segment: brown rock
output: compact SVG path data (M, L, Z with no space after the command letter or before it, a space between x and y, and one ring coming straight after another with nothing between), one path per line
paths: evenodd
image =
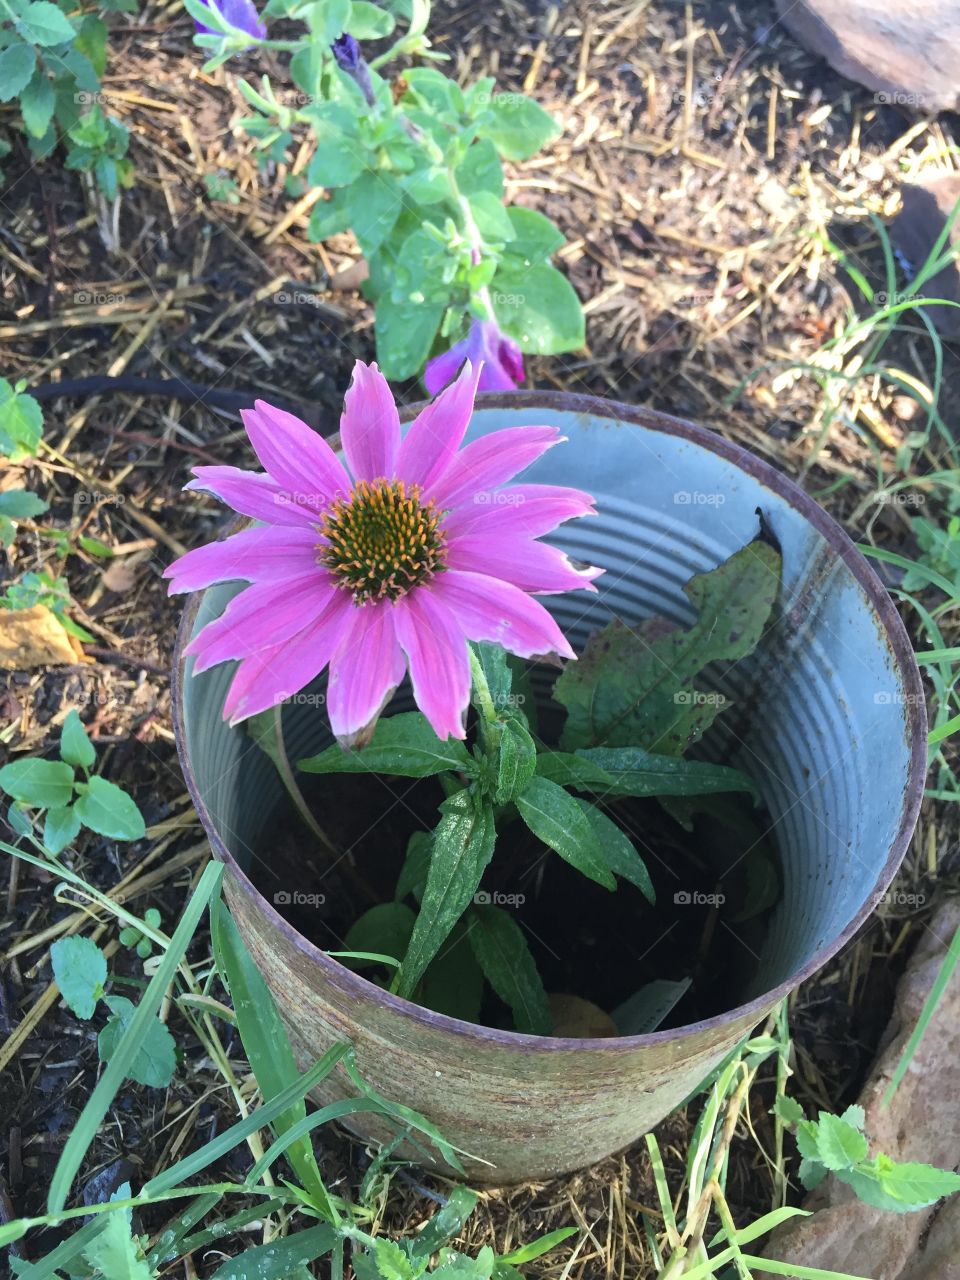
M925 112L955 110L960 99L960 3L956 0L776 0L781 20L807 49L824 58L843 75L875 91L878 102L887 102Z
M960 173L942 173L915 183L904 184L901 192L902 208L891 229L892 241L916 272L928 258L947 220L960 199ZM960 266L954 261L949 263L923 286L922 297L943 298L960 304ZM960 307L924 306L923 311L943 336L949 339L960 339ZM950 238L953 245L960 243L960 214L952 224Z
M950 900L938 911L923 935L897 992L886 1048L882 1050L859 1101L866 1111L865 1130L871 1142L871 1153L883 1152L896 1160L923 1162L954 1169L960 1155L960 982L948 983L907 1072L887 1108L880 1103L936 977L953 934L960 923L960 903ZM960 1196L953 1197L941 1206L902 1215L874 1208L857 1201L851 1190L831 1175L807 1199L803 1207L814 1211L812 1218L796 1220L774 1234L765 1256L796 1265L838 1271L875 1280L960 1280Z

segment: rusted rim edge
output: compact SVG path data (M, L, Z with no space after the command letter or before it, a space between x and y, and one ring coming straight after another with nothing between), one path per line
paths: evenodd
M339 963L293 928L260 893L243 872L217 832L199 790L185 746L182 694L183 650L190 637L203 592L193 593L188 599L177 633L172 670L172 713L177 749L187 787L215 854L228 868L253 903L303 956L327 974L338 989L357 998L378 1002L428 1029L495 1046L532 1052L622 1052L693 1037L754 1015L757 1023L772 1006L823 967L857 932L873 912L877 896L886 890L904 857L918 817L926 775L927 719L919 671L904 624L880 579L843 529L793 481L752 453L705 428L661 412L586 395L553 391L485 393L477 397L476 409L518 410L535 408L600 417L685 439L728 461L772 490L804 516L848 567L875 610L890 645L904 689L911 754L909 777L900 825L888 857L865 903L845 928L788 980L759 996L720 1015L672 1029L632 1036L584 1039L533 1035L484 1027L435 1012L385 991ZM424 407L422 402L401 408L401 421L409 421Z

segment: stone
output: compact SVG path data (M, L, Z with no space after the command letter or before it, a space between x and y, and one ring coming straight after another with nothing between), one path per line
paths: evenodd
M776 0L779 17L804 48L826 59L836 71L874 91L877 101L931 113L956 109L960 98L960 2L954 0L818 0Z
M891 228L891 239L910 269L910 277L915 274L928 258L947 220L960 199L960 174L944 172L903 186L901 190L902 208ZM956 260L949 263L923 286L922 297L943 298L960 304L960 267ZM926 306L921 309L946 339L960 339L960 306ZM960 245L960 214L951 226L951 244Z
M935 979L953 934L960 924L960 903L953 899L942 906L927 925L899 985L887 1037L859 1100L866 1113L865 1129L874 1155L880 1151L899 1161L918 1161L954 1169L960 1148L960 981L953 980L946 988L904 1078L886 1109L880 1104ZM858 1201L851 1190L830 1174L803 1204L814 1216L790 1221L773 1234L764 1256L792 1264L884 1280L960 1280L960 1195L937 1206L903 1215L876 1209ZM755 1269L756 1280L770 1275Z

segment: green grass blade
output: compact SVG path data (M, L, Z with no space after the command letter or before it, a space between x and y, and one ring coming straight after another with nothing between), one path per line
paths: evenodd
M223 871L222 864L210 863L205 869L195 892L187 904L170 944L136 1009L126 1032L121 1038L67 1141L51 1181L47 1203L49 1212L57 1212L64 1207L72 1184L85 1155L141 1047L147 1029L155 1018L206 907L219 886Z
M940 999L960 960L960 926L954 934L937 976L924 1004L919 1018L906 1046L892 1078L883 1096L881 1106L886 1107L892 1099L907 1070L932 1018Z

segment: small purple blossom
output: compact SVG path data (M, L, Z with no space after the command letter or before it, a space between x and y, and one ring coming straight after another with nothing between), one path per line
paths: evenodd
M230 26L247 34L256 39L265 39L267 34L266 28L260 19L253 0L216 0L200 0L206 7L214 9ZM213 28L206 26L198 21L196 24L198 32L205 34L221 34Z
M465 361L469 360L475 366L482 361L478 390L485 391L512 390L525 379L523 356L518 345L502 333L494 321L474 318L467 336L444 353L428 361L424 374L424 381L428 394L433 396L452 381Z
M338 66L345 71L352 74L356 72L361 62L361 55L359 43L353 36L344 32L332 43L331 48Z

